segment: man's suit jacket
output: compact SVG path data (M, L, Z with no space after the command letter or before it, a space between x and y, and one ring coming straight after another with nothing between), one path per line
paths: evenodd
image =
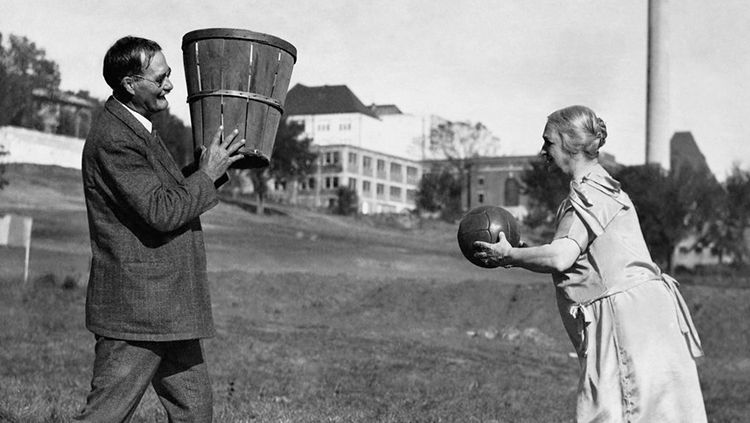
M165 341L209 337L214 335L203 238L199 216L218 203L214 182L201 170L185 178L159 137L151 134L121 103L110 97L91 130L83 148L82 173L92 250L92 258L86 303L86 326L92 333L113 338L132 340Z

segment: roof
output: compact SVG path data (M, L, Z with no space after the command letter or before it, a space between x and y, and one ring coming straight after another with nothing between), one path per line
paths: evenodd
M372 110L363 104L349 88L345 85L329 85L310 87L300 84L296 84L287 94L284 107L286 116L303 115L336 114L347 113L360 113L378 119L378 115Z
M383 105L371 104L369 107L373 112L379 116L390 115L403 114L402 112L396 105L392 104Z
M73 94L68 92L56 91L50 91L44 88L34 88L32 91L32 95L37 99L61 103L92 109L97 106L96 102Z

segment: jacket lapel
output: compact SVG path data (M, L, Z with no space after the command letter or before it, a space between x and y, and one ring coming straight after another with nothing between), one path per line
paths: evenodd
M178 182L182 182L185 178L179 169L171 154L166 147L155 129L154 128L152 135L152 142L154 146L156 156L159 161L165 168Z
M155 157L175 180L179 182L184 181L184 177L178 168L177 165L154 128L153 133L149 133L145 127L118 101L111 96L105 104L105 108L119 119L133 131L139 138L143 139L150 148Z

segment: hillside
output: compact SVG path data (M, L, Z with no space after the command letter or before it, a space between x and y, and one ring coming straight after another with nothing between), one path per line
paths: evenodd
M237 205L222 203L203 217L217 336L206 343L215 392L217 421L364 422L438 421L557 422L572 419L577 365L557 314L553 290L547 277L520 270L485 270L470 265L457 250L454 225L434 222L408 227L374 219L337 217L281 206L274 215L257 216ZM87 390L93 339L83 326L84 288L74 286L85 277L90 251L79 172L52 166L11 165L5 174L12 183L0 192L0 214L11 212L34 217L30 283L24 287L18 281L24 255L20 249L0 248L0 320L0 356L7 365L0 369L0 421L7 415L26 421L62 421L80 405ZM711 422L741 421L750 411L750 330L750 290L715 286L695 277L682 287L704 342L707 358L699 363L703 387ZM149 392L133 421L163 421L164 417L154 395Z

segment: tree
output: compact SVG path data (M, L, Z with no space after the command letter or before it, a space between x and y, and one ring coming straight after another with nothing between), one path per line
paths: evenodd
M41 123L33 107L32 92L34 88L42 88L50 92L58 90L60 82L60 73L57 64L53 61L46 59L46 53L25 37L10 35L6 44L0 33L0 125L14 125L41 129Z
M705 230L701 240L710 245L712 249L719 257L720 264L726 255L731 255L737 264L746 263L750 256L745 238L745 233L750 221L750 172L740 168L736 163L724 183L725 202L714 209L718 216Z
M709 173L686 166L675 168L667 173L657 166L649 165L624 167L615 177L622 183L623 190L627 192L635 205L644 237L655 261L664 267L669 271L673 271L672 255L678 243L692 233L699 235L698 242L692 248L703 248L700 235L705 233L715 222L717 205L721 209L723 191L713 176Z
M466 121L444 121L431 129L430 138L430 152L434 158L446 160L448 164L454 171L458 178L459 187L466 186L467 199L471 197L470 185L471 158L497 155L499 150L499 139L481 122L474 123ZM461 189L458 193L460 208ZM450 187L446 187L448 192Z
M440 217L447 221L453 221L461 215L461 183L458 177L449 169L442 167L433 172L425 173L420 181L416 194L416 205L418 212L439 213Z
M487 127L480 122L474 123L463 121L445 121L432 128L431 135L430 152L451 162L457 162L474 157L497 155L499 150L499 138L495 137Z
M336 190L337 201L333 210L335 214L346 216L355 215L358 211L358 206L359 202L357 192L353 189L345 186L341 186Z
M241 171L239 172L244 172L252 182L253 186L253 190L256 196L256 213L260 215L264 214L264 208L268 190L268 182L270 179L270 173L268 168L262 168L258 169L252 169Z
M310 174L314 166L317 155L310 150L312 139L303 137L304 128L301 123L282 118L276 134L270 166L266 168L239 171L250 177L257 202L257 213L261 215L264 211L264 205L268 190L268 183L271 177L282 183L291 182L293 193L292 203L296 203L296 192L299 181Z
M304 127L302 123L290 120L284 118L280 123L275 139L270 168L271 177L284 183L290 183L292 191L291 203L296 204L297 193L299 182L313 171L317 155L311 148L312 138L303 137Z
M5 169L5 165L4 163L0 163L0 190L1 190L8 184L8 180L4 177ZM0 145L0 158L4 155L9 154L4 150L2 145Z
M522 173L521 178L523 185L522 192L529 197L529 212L524 222L532 228L543 227L547 232L551 232L555 214L560 204L568 194L570 177L562 172L559 167L547 163L545 159L541 157L531 162L531 166Z
M670 178L660 167L652 165L629 166L621 170L617 178L622 184L623 190L628 193L635 206L645 240L655 261L670 269L671 265L671 256L678 241L686 234L687 230L685 219L687 211L683 205L678 199L678 195Z

